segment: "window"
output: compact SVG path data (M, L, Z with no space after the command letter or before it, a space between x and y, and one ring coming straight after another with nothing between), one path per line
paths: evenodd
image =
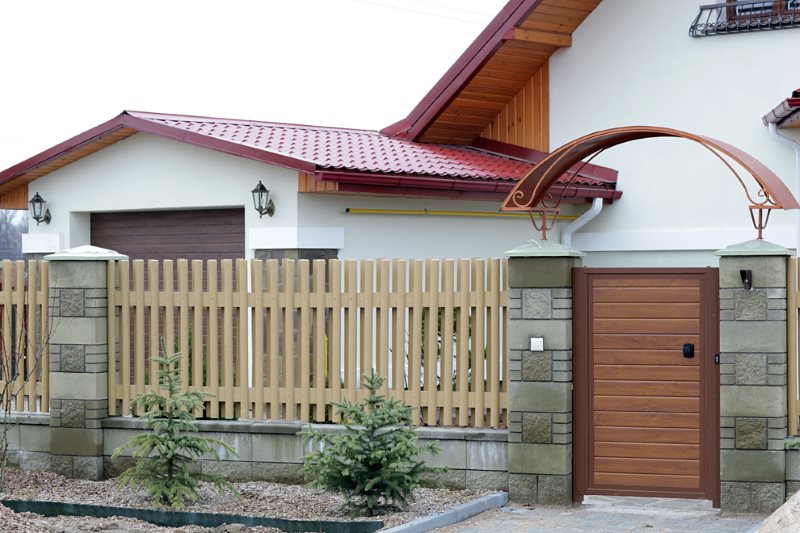
M700 11L689 29L690 36L696 37L767 30L785 29L795 27L800 27L800 0L770 0L768 1L746 1L730 2L701 6Z

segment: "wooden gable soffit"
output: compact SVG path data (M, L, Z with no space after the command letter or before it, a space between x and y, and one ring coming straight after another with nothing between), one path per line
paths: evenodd
M456 92L442 93L440 99L449 98L430 120L421 114L408 116L407 123L411 139L431 143L469 145L479 136L510 143L519 143L524 147L547 151L549 147L549 80L547 75L549 59L557 49L572 46L572 34L594 10L601 0L540 0L523 5L507 19L497 18L492 24L503 22L502 29L486 40L485 46L493 46L491 51L478 57L464 69L458 72L460 85Z
M0 193L0 209L27 210L28 208L28 185L26 183L22 185L4 192Z
M572 47L572 36L567 34L554 33L542 31L527 30L519 28L514 28L508 32L506 39L510 40L561 47Z

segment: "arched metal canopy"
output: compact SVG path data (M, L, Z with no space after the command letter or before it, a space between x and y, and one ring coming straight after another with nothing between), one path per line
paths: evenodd
M765 227L772 209L799 209L800 205L790 191L778 176L754 157L735 147L711 138L669 128L645 126L632 126L604 130L592 133L570 142L550 153L523 178L519 181L506 198L501 209L513 211L551 211L558 208L562 198L552 198L548 192L551 186L572 166L587 158L591 159L606 149L635 140L658 137L671 137L687 139L698 143L711 152L732 172L742 187L749 202L752 219L761 239L761 230ZM730 161L737 162L758 184L752 192Z

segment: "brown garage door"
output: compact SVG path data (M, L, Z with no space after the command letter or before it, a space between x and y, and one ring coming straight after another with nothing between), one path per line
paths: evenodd
M138 259L204 259L243 258L245 252L244 229L244 209L183 210L110 213L91 213L91 245L114 250L129 256L131 260Z
M655 496L702 498L718 501L719 487L718 464L718 398L719 376L715 359L718 343L718 281L716 269L637 270L575 269L575 284L575 496L578 501L586 494Z

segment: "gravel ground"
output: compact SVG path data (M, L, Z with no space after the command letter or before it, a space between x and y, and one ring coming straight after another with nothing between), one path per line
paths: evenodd
M259 482L235 483L241 495L241 500L228 493L220 495L209 484L202 484L200 501L187 506L186 511L223 513L293 519L350 520L339 510L344 500L338 495L302 486ZM136 490L129 487L121 488L115 480L93 481L70 479L47 471L26 471L10 468L7 474L6 486L8 490L0 495L3 499L27 499L142 508L154 508L153 504L146 492ZM141 521L124 518L44 517L29 513L15 513L0 505L0 530L9 532L38 531L69 532L74 531L143 532L191 531L262 532L279 530L261 527L225 526L218 528L204 528L193 526L178 528L161 528ZM426 515L437 513L487 494L487 491L453 491L442 489L417 489L407 511L373 517L384 522L386 529Z

